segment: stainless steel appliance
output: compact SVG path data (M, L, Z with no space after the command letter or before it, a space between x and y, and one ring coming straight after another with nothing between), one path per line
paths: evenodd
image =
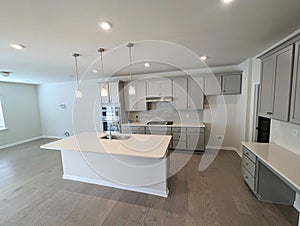
M173 125L173 122L171 121L149 121L148 120L147 125Z
M107 132L108 131L120 131L120 107L116 106L104 106L101 108L102 120L102 125L103 131Z

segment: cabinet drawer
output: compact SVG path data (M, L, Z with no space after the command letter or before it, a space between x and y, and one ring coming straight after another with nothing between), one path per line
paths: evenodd
M255 183L254 177L243 167L242 168L242 176L245 181L251 189L253 191L254 191L254 187Z
M168 134L171 134L171 128L169 127L162 127L150 126L149 128L148 126L146 130L151 132L152 133L156 132Z
M194 128L187 128L187 132L196 133L200 133L204 132L204 128L196 127Z
M242 166L246 168L254 178L255 175L255 163L250 160L247 156L243 155L242 162Z
M182 140L182 141L186 141L186 133L175 133L173 132L172 136L173 140L177 141Z
M249 150L245 147L243 145L243 154L249 158L249 159L255 163L256 161L256 156Z
M173 139L172 145L173 149L186 149L187 143L186 145L186 141L174 141Z

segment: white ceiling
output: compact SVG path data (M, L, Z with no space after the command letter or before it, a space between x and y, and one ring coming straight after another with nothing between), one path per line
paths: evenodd
M12 71L13 75L9 78L0 77L0 81L14 81L34 83L43 83L75 80L69 76L74 74L74 65L72 54L78 52L83 55L79 58L80 74L84 74L85 78L97 78L100 74L94 74L90 71L99 66L91 64L98 58L97 48L102 47L112 51L106 53L104 60L105 70L108 76L118 70L118 75L129 73L121 69L128 64L128 50L125 45L129 41L137 43L132 49L134 61L140 62L151 60L156 62L149 68L144 68L141 63L134 67L134 73L145 73L169 70L177 68L189 69L203 67L197 58L183 46L193 51L199 55L208 55L207 64L212 67L238 64L248 58L257 54L300 27L300 0L235 0L231 5L224 5L221 0L125 0L53 0L49 1L41 0L1 0L0 33L0 70ZM101 31L97 25L103 19L108 20L113 24L113 28L110 32ZM10 47L9 43L20 43L27 46L26 50L19 51ZM142 40L158 40L154 42Z

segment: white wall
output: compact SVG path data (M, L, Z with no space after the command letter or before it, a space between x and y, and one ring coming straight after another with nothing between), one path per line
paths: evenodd
M50 137L64 137L64 132L69 132L70 135L84 131L91 131L100 130L100 105L97 99L99 90L99 86L98 83L91 81L81 82L80 87L83 93L83 99L75 99L74 96L76 87L76 83L66 83L48 84L40 85L38 89L43 135ZM66 104L67 108L65 109L61 108L59 104Z
M35 85L12 83L0 82L0 96L4 113L4 117L6 125L9 129L0 131L0 146L3 146L19 142L41 136L42 134L38 101L37 88Z

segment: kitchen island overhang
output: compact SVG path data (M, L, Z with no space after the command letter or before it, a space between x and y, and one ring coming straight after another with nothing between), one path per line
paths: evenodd
M168 153L171 136L131 134L128 134L129 138L124 140L112 139L114 140L104 139L100 139L108 134L103 133L85 132L60 140L43 145L40 147L46 149L61 150L63 170L63 178L71 180L118 188L128 190L165 197L168 197L168 192L167 181L169 164L168 159Z

